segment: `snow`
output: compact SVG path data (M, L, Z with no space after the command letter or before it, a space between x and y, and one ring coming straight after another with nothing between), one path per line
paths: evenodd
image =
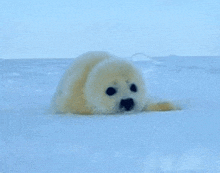
M105 172L124 173L149 173L153 172L182 173L220 172L220 94L219 90L220 82L220 9L220 0L183 1L177 0L145 0L133 1L121 0L103 1L41 0L0 0L0 173L47 172L101 173ZM134 62L143 72L148 93L155 100L169 100L182 107L181 111L161 112L146 112L130 115L99 115L90 116L68 115L51 115L48 110L51 98L62 75L68 66L73 60L68 58L73 58L85 52L96 50L108 51L120 57L131 58Z
M167 112L143 112L135 114L101 115L86 116L78 115L53 115L48 112L50 101L60 78L66 69L73 61L72 59L40 59L0 60L0 74L1 79L0 88L0 172L4 173L25 172L65 172L84 173L112 172L141 173L160 172L169 173L173 172L182 173L220 172L220 109L219 105L220 101L220 57L182 57L178 56L158 57L151 57L146 60L139 54L134 62L143 72L149 94L159 100L170 100L177 104L182 106L183 110Z

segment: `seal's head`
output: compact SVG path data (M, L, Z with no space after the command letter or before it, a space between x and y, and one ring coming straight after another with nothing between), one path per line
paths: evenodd
M87 106L92 108L94 114L111 114L124 112L131 113L142 110L146 103L145 91L144 82L141 74L134 65L129 62L122 59L108 59L96 65L93 69L88 76L85 86L84 90L85 98L87 102Z

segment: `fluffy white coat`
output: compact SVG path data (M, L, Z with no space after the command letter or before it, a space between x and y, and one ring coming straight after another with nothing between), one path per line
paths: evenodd
M176 108L172 104L168 103L148 104L146 96L146 90L141 73L131 62L117 57L106 52L88 52L76 58L72 65L67 69L59 84L52 100L52 108L54 112L59 113L89 114L112 114L124 112L130 113L135 112L139 112L145 110L161 111L162 110L171 110Z

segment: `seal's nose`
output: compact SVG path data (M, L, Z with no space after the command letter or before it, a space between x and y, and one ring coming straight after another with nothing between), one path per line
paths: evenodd
M134 105L134 100L132 98L128 98L126 99L122 99L120 103L120 109L123 109L123 107L125 111L131 111L133 108L135 104Z

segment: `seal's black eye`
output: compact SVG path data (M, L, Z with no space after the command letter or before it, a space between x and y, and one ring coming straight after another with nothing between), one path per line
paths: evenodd
M106 93L107 95L111 96L117 93L116 89L112 87L108 87L110 88L107 88Z
M132 92L137 92L137 86L135 84L131 84L130 89Z

